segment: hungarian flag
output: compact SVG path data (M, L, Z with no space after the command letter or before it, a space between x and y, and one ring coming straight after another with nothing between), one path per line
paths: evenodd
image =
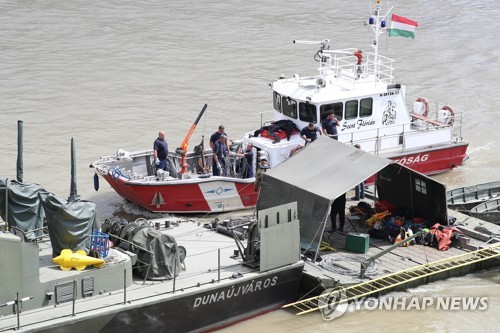
M414 21L392 13L391 23L389 31L389 36L399 36L406 37L415 38L415 28L418 27L418 22Z

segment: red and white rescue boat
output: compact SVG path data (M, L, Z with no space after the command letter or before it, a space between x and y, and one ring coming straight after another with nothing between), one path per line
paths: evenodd
M223 176L214 176L210 174L213 153L210 149L205 150L203 141L191 152L187 151L188 142L207 106L205 104L180 146L173 152L169 152L167 159L169 171L155 170L153 151L149 150L130 153L121 149L113 156L103 157L91 164L95 171L94 187L98 190L98 176L104 177L117 193L126 199L154 212L187 213L193 213L197 212L212 213L231 211L255 207L258 194L254 184L255 178L244 178L248 164L236 154L242 150L241 141L235 141L225 159L224 170L220 170Z
M212 213L238 210L255 207L258 194L254 188L254 178L244 178L213 176L207 173L190 172L183 175L179 174L172 174L163 172L158 175L153 174L154 169L149 162L152 158L152 151L146 151L129 154L121 151L122 157L114 156L105 157L92 164L97 175L102 175L118 194L124 198L154 212L186 213L201 212ZM169 161L175 161L179 159L172 154ZM170 167L175 167L175 162Z
M405 86L394 81L393 72L394 60L378 54L379 36L387 32L388 25L385 20L392 8L384 15L378 1L365 25L375 34L369 51L364 51L357 48L330 50L330 41L326 39L319 41L294 41L295 44L319 45L319 49L314 56L319 73L312 76L305 76L294 74L287 77L283 75L270 84L273 95L273 122L291 120L299 131L311 122L320 127L328 112L332 110L339 121L338 129L338 140L350 145L359 144L363 150L394 160L410 168L427 175L441 173L462 165L467 158L466 151L469 142L463 140L461 131L462 115L457 109L444 104L431 102L422 97L407 97ZM274 167L288 158L293 149L305 143L297 132L288 140L274 141L248 132L246 140L252 142L256 148L265 151L269 156L270 167Z

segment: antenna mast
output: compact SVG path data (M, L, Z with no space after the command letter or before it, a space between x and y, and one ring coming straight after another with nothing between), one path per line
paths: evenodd
M381 16L381 0L375 0L376 4L375 3L375 8L371 14L368 21L368 25L370 25L373 30L374 34L374 38L373 42L371 46L374 50L375 59L374 60L374 67L375 65L374 71L377 78L379 77L380 65L378 50L379 42L379 36L387 31L387 26L386 19L390 12L392 11L393 7L390 7L385 14L386 15Z

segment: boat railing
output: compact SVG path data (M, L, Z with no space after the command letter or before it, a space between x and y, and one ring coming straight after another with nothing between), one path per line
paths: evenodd
M371 52L367 52L368 57L367 58L368 70L368 74L377 77L378 74L378 80L384 83L389 84L393 83L394 77L393 75L394 67L393 68L394 61L393 59L380 55L376 55Z
M343 49L341 50L327 50L322 52L319 71L320 75L327 76L332 75L336 77L340 76L342 73L347 71L352 72L352 66L356 58L353 54L358 50L354 49Z
M174 152L170 152L167 160L169 165L169 172L164 174L158 175L154 174L154 166L150 163L154 159L152 154L141 152L143 153L129 154L127 158L122 158L118 159L117 156L110 156L104 157L90 166L94 168L96 174L102 176L109 176L115 179L123 178L129 181L153 181L157 180L161 181L181 179L185 179L181 173L182 156ZM211 149L204 149L203 152L199 151L191 151L186 154L187 171L187 178L191 178L191 174L196 174L200 175L209 173L211 169L213 153ZM238 178L244 178L244 174L239 167L241 158L236 156L236 152L241 152L242 148L241 146L242 142L233 141L230 152L225 159L227 171L224 174L229 177Z
M341 49L343 50L332 51L328 53L324 52L319 69L320 75L327 76L341 77L353 83L359 82L359 78L368 79L372 79L375 81L389 84L393 83L394 78L393 73L394 68L393 66L394 60L390 58L370 52L363 53L365 58L358 65L358 59L354 54L359 50L355 49Z
M477 246L477 250L481 249L479 248L484 248L491 243L496 243L500 242L500 234L494 234L490 235L490 237L491 238L483 243L479 243Z
M407 146L407 140L420 136L424 132L432 132L449 133L448 139L440 141L443 143L455 143L463 140L462 134L463 112L457 108L448 106L438 102L430 102L426 100L429 109L426 116L420 116L412 112L413 108L413 102L422 98L407 94L406 97L409 114L412 119L410 123L389 125L382 128L377 129L375 135L370 135L367 133L374 130L359 130L355 133L345 134L343 138L341 133L341 141L345 142L356 143L370 147L374 154L379 154L400 152L404 152L412 148ZM439 111L444 108L453 110L453 115L447 117ZM399 141L397 145L389 145L386 149L384 143L391 142Z
M450 126L445 124L437 125L433 123L428 122L420 124L416 130L416 125L413 123L398 124L386 126L383 128L377 128L375 134L373 129L361 130L351 133L339 135L339 140L353 145L358 142L364 149L377 155L381 154L405 152L415 147L407 147L407 141L412 138L416 138L422 135L424 131L435 132L440 131L440 129L447 130L449 134L448 139L440 142L443 143L452 143L458 141L459 137L451 131L446 129Z
M71 292L58 300L54 306L48 306L32 310L22 309L22 302L32 299L33 295L26 295L20 290L16 299L6 299L0 300L0 307L14 305L14 311L12 315L16 323L12 324L10 320L4 321L7 326L0 326L0 331L27 329L40 323L67 317L70 315L77 319L79 315L88 316L89 308L89 301L93 301L91 309L95 311L113 306L128 306L136 302L151 299L156 299L160 296L169 294L184 293L188 290L199 288L205 285L212 285L230 280L238 281L244 274L259 270L246 267L243 273L240 268L239 254L235 256L235 264L221 265L221 250L234 249L234 240L229 240L230 245L200 253L186 255L185 261L189 266L189 258L198 257L195 261L207 263L198 269L191 271L186 271L169 280L147 280L147 283L143 282L141 284L150 291L127 286L132 278L132 273L129 268L123 268L123 281L118 282L123 284L121 289L79 298L78 295L83 295L79 288L83 288L80 282L68 276L68 283L63 283ZM28 319L33 311L38 312L48 310L55 307L60 309L54 315L38 316L36 320ZM108 274L102 269L97 269L94 279L103 279L116 278L114 270ZM154 256L152 252L141 247L141 251L145 251ZM187 278L194 282L182 283ZM150 289L161 285L161 289ZM16 311L16 304L21 306ZM11 315L5 315L3 319L7 318ZM241 291L230 291L237 293ZM194 265L189 267L198 267ZM135 248L137 245L132 244Z
M422 100L428 105L428 111L426 116L422 117L420 125L427 128L446 127L452 127L453 137L462 141L462 129L464 112L456 107L445 104L435 101L430 101L420 96L413 95L407 93L405 97L409 114L415 118L415 115L413 111L415 102ZM451 114L446 115L446 110L451 110Z
M48 239L48 227L44 226L46 227L37 228L29 230L24 230L18 227L14 226L8 226L9 230L9 232L20 237L23 242L34 243L38 243Z
M269 125L274 121L269 118L272 118L274 111L265 111L259 113L260 117L260 128ZM264 118L265 116L266 118L266 119Z

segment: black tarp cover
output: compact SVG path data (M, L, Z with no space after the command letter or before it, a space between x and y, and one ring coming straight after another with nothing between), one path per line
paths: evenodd
M93 202L85 201L68 201L61 199L50 193L43 197L42 202L48 224L49 235L53 249L53 256L58 256L63 249L80 250L85 250L88 254L90 250L92 229L98 222L98 215L96 206Z
M40 185L32 183L21 183L15 180L9 181L5 179L0 179L0 215L4 221L8 221L9 226L17 228L23 231L28 240L35 239L44 235L42 228L45 215L41 204L41 200L39 194L48 194ZM8 194L8 216L6 216L6 210L5 199L7 186L9 191Z
M178 275L181 268L180 258L177 243L174 237L151 228L142 228L133 237L132 243L145 249L154 254L154 260L152 260L151 254L136 247L134 248L134 252L137 253L138 261L134 271L141 277L149 279L171 279ZM148 265L151 261L151 266L148 272Z
M43 227L44 219L47 220L49 234L53 250L53 256L58 256L63 249L80 250L90 251L92 229L98 226L98 215L95 203L84 201L66 201L43 189L40 185L32 183L23 183L13 180L0 179L0 215L4 221L8 221L9 226L17 228L23 231L28 241L43 236ZM8 216L6 216L6 209L5 200L7 187L8 189Z

